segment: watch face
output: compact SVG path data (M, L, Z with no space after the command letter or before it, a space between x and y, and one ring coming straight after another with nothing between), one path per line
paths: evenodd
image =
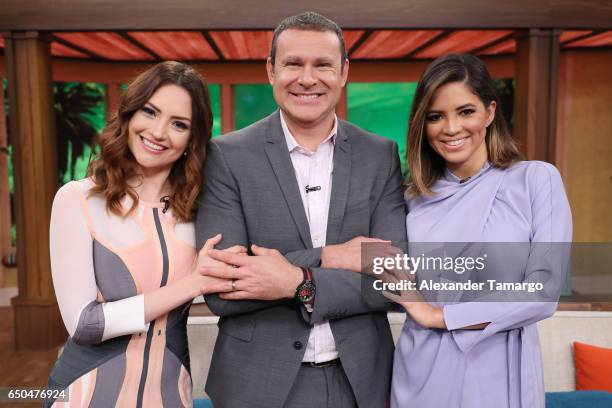
M312 281L304 281L299 287L296 295L299 300L304 303L310 302L314 299L315 295L316 289Z

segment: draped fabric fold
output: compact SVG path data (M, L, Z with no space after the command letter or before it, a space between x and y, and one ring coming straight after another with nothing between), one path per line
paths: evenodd
M449 282L483 281L493 276L514 283L540 282L553 287L545 296L514 298L506 293L471 294L459 291L447 296L424 297L443 309L447 330L423 329L408 315L396 348L392 389L392 407L424 406L432 408L453 406L471 408L501 407L544 408L543 369L536 322L554 314L560 283L564 281L568 263L567 250L550 251L548 246L572 242L571 212L559 173L554 166L540 161L518 162L506 170L487 164L467 181L461 180L448 171L432 186L433 195L408 198L407 230L411 255L438 254L457 256L487 251L497 256L496 260L488 258L485 270L471 275L417 272L417 280L436 278ZM471 330L465 327L486 323L485 329Z

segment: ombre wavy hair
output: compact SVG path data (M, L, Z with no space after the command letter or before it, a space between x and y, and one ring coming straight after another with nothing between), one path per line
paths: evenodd
M138 164L128 145L128 125L135 112L141 109L160 87L170 84L180 86L188 92L191 98L192 116L189 141L185 155L181 155L174 164L169 175L169 181L172 192L171 203L174 216L180 221L186 222L192 220L195 214L195 203L203 183L206 152L206 145L211 136L213 119L210 99L206 81L196 70L188 65L173 61L158 63L138 76L131 82L122 96L118 110L111 118L98 140L101 150L100 154L89 164L88 173L94 183L91 194L101 194L105 197L107 210L120 216L126 217L137 207L139 200L137 193L127 182L139 176ZM132 205L126 212L120 202L127 194L132 200Z
M487 127L485 139L489 161L493 167L505 168L522 159L517 146L509 130L501 110L501 103L495 89L494 83L484 64L478 57L468 54L449 54L433 61L425 70L418 83L410 115L407 145L407 161L410 173L406 181L408 195L417 196L424 194L432 194L431 187L443 174L446 166L444 159L430 146L426 134L426 124L427 114L437 90L447 84L456 82L463 83L478 97L485 107L489 107L494 100L497 106L493 122Z

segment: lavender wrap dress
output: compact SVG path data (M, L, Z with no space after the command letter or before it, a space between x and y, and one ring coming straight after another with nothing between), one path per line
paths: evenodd
M468 301L464 302L442 302L447 330L421 328L408 314L396 348L393 372L391 406L395 408L447 408L451 407L480 408L540 408L545 406L542 362L536 322L552 315L556 309L556 302L497 302ZM501 243L524 242L528 246L539 242L570 243L572 235L571 213L560 175L555 167L547 163L535 161L524 161L503 170L486 164L480 172L464 183L448 171L433 187L434 195L408 199L407 229L409 242L497 242ZM519 256L507 268L501 267L502 271L516 281L525 281L538 274L563 281L566 271L561 267L538 264L532 261L528 250L523 257ZM490 323L484 330L469 330L460 328L481 323Z

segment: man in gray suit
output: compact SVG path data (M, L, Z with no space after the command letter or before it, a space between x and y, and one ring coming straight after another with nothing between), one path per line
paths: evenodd
M220 317L219 332L205 389L217 408L348 407L384 408L388 402L393 352L393 343L386 313L390 305L380 293L374 291L368 277L358 274L361 242L384 240L406 242L405 209L397 147L395 143L368 133L336 117L335 109L348 75L348 61L341 31L337 24L318 14L309 12L285 19L275 30L267 70L279 111L248 127L211 141L207 149L206 182L202 193L196 225L198 248L209 238L220 232L224 236L220 248L243 244L251 249L252 256L242 256L215 250L209 252L214 259L236 266L205 268L204 274L232 279L233 292L206 297L210 309Z

